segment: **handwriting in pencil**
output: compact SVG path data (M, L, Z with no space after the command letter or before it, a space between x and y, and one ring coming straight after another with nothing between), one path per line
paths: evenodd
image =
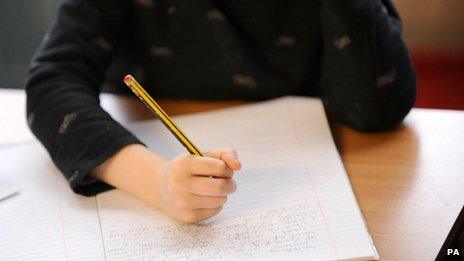
M126 257L162 260L180 259L191 260L199 260L216 259L233 255L239 257L254 257L274 253L290 253L315 250L316 246L317 234L311 224L317 223L317 214L312 212L310 204L298 204L291 206L287 206L249 214L244 214L230 217L226 219L213 222L205 222L198 225L180 224L176 226L155 225L151 226L143 226L122 231L118 230L110 231L104 234L106 254L110 258L122 258Z

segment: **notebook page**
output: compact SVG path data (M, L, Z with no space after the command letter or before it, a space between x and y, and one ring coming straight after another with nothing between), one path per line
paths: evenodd
M225 110L178 117L175 119L190 137L204 150L232 146L237 149L244 168L234 176L238 185L238 191L231 196L220 214L198 225L187 225L178 223L153 210L120 191L113 191L97 196L107 259L150 259L163 260L182 259L191 260L238 259L305 258L330 259L375 258L376 254L358 208L339 157L332 140L320 100L301 98L282 98L274 101ZM186 152L159 122L150 121L134 124L129 128L152 149L168 157Z
M8 175L0 172L0 202L3 200L13 196L18 193L19 193L20 188L12 175Z
M104 255L95 198L87 198L75 195L70 189L64 178L52 164L46 151L37 142L29 144L0 149L0 170L13 174L21 187L20 193L0 202L0 256L2 260L102 260Z
M369 233L353 192L350 183L339 154L334 143L326 117L319 113L314 109L309 109L307 99L301 98L293 98L291 102L287 102L287 107L293 118L295 132L299 139L299 145L302 153L305 159L305 164L310 177L312 187L319 202L319 207L324 216L325 222L338 258L349 259L356 257L358 258L377 259L379 258L371 237ZM314 126L314 122L318 122L319 127ZM321 109L323 108L322 104L318 99Z

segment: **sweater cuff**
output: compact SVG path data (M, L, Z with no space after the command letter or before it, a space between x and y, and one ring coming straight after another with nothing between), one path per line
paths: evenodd
M101 153L91 153L96 156L83 162L83 163L74 167L68 175L64 176L70 177L68 181L72 190L76 193L86 196L95 196L96 194L115 188L93 177L90 174L93 169L101 164L112 156L124 147L131 144L139 144L144 145L136 137L129 133L127 136L119 137L115 139L106 139L106 144L103 144Z

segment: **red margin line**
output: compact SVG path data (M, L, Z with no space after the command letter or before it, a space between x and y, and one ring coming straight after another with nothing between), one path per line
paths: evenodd
M308 165L306 159L306 155L302 147L301 146L301 141L297 127L295 125L294 121L292 120L293 116L293 112L292 108L291 103L287 102L287 106L290 113L289 114L291 117L291 124L294 130L298 145L300 150L304 157L304 166L308 175L311 185L318 203L319 209L323 218L323 220L330 238L335 254L337 259L339 259L339 254L335 244L335 242L328 226L328 224L322 206L320 199L315 187L314 183L310 174Z

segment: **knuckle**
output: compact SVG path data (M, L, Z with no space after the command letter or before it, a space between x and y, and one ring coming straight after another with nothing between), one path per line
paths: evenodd
M184 161L185 157L185 155L179 155L177 156L172 160L175 165L179 165L180 164Z
M174 168L178 171L183 172L185 172L188 167L188 161L191 156L192 155L180 155L173 159L174 166L172 167Z
M228 172L228 168L225 162L221 160L217 162L217 171L222 174L226 174Z
M176 175L183 172L182 164L180 160L174 159L170 168L170 170L171 174Z

